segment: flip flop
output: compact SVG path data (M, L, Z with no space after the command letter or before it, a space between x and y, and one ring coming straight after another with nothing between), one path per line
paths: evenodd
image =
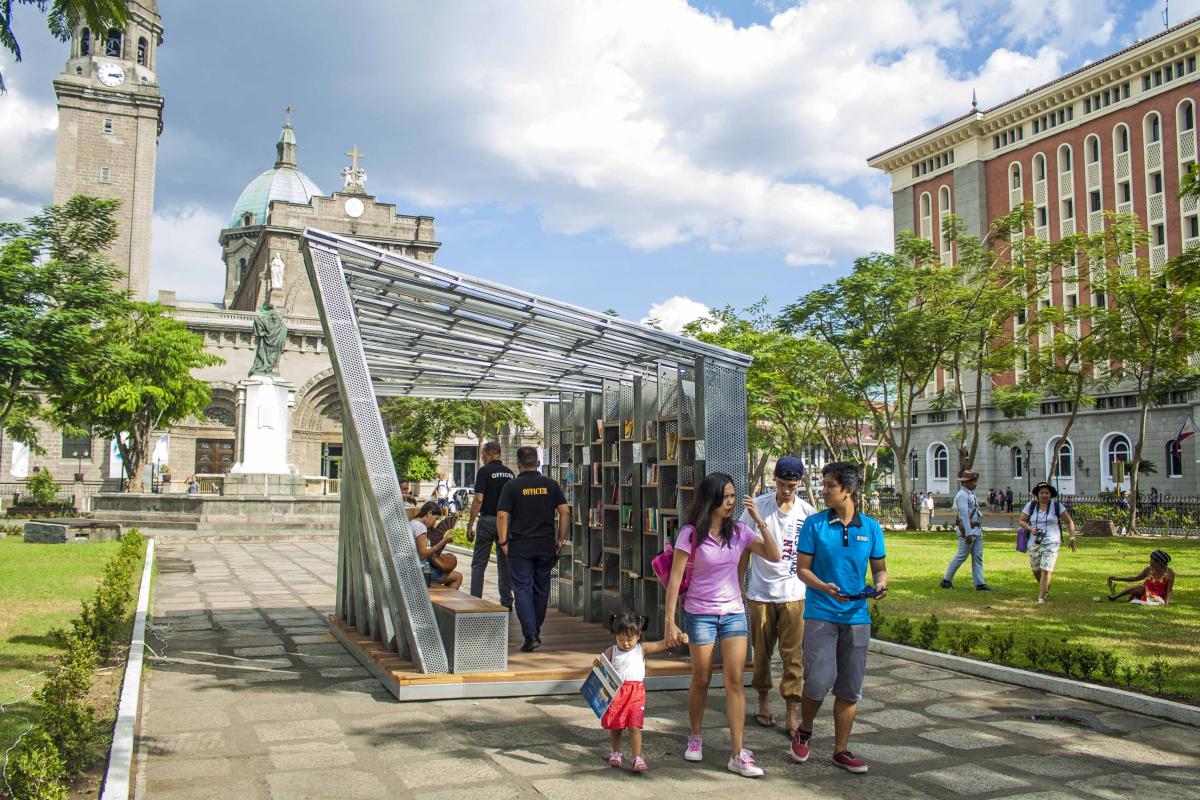
M766 728L772 728L776 726L776 722L772 713L763 714L761 713L756 713L753 715L756 723L760 726Z

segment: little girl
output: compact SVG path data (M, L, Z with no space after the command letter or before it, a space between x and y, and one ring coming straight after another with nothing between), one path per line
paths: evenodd
M1164 550L1156 549L1151 553L1148 566L1137 575L1128 577L1109 576L1107 580L1110 593L1109 600L1114 601L1123 597L1130 597L1130 602L1146 605L1168 605L1172 599L1175 571L1167 566L1172 558ZM1115 589L1115 582L1137 583L1118 593Z
M648 622L648 618L622 613L610 616L609 627L616 643L606 654L623 683L601 719L602 727L610 732L611 752L607 762L614 767L621 767L624 761L621 749L622 732L628 730L633 759L632 771L642 773L649 768L642 755L642 729L644 722L645 694L644 682L646 671L644 655L667 650L665 641L642 644L641 635ZM598 666L600 661L598 657L594 662Z

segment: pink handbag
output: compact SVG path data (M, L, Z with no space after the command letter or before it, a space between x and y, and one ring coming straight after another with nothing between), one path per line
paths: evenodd
M674 549L670 542L667 542L663 551L651 561L651 566L657 578L665 588L669 583L673 560ZM680 586L679 592L681 596L686 593L689 585L692 569L692 562L693 552L689 557Z

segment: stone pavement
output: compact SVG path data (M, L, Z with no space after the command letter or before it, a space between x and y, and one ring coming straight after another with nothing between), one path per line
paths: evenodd
M626 799L652 796L788 798L1026 798L1200 798L1200 737L1195 729L873 654L852 748L871 764L868 776L848 775L830 764L829 709L819 718L810 761L802 766L789 761L785 734L748 725L746 738L768 775L756 782L727 773L722 692L711 693L704 763L688 764L680 758L686 732L686 692L655 692L648 699L645 746L651 769L645 777L607 767L607 736L578 696L398 703L326 632L323 620L333 598L336 549L334 542L179 544L162 537L153 613L155 651L146 679L136 770L136 798L218 798L551 798Z

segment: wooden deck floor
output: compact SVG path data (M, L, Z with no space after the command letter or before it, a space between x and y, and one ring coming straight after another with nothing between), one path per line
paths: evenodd
M531 653L522 653L519 648L523 640L515 620L510 628L508 669L503 672L457 674L417 672L412 663L386 650L382 644L362 635L332 615L328 618L331 630L344 645L401 700L446 697L473 697L557 694L576 691L586 677L597 654L611 643L611 635L601 626L550 609L542 630L543 647ZM685 688L691 672L689 658L679 655L657 654L647 658L647 689Z

